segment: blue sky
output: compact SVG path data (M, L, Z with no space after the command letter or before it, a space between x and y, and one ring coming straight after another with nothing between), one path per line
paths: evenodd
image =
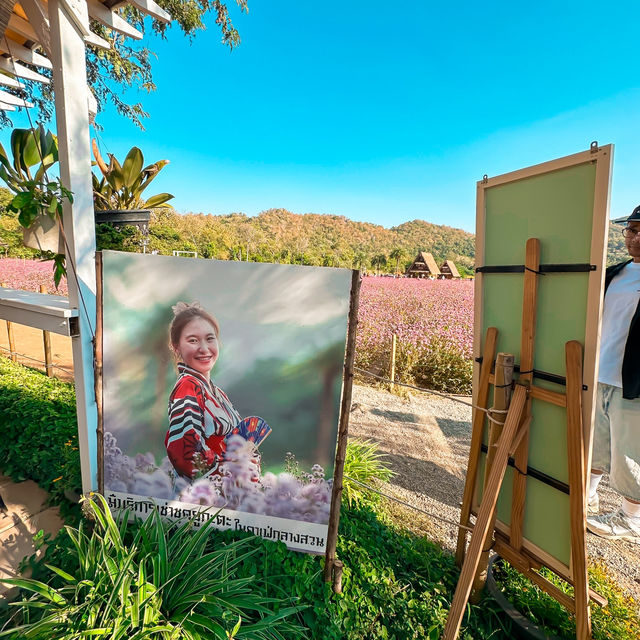
M473 231L475 222L475 183L485 173L491 176L587 149L591 141L615 144L611 216L624 215L640 202L637 158L640 147L640 82L637 71L637 30L640 23L640 5L636 2L505 3L391 3L378 0L316 3L290 0L250 1L248 16L229 6L243 43L231 53L222 44L214 22L190 44L175 27L164 42L149 34L144 42L159 55L153 66L157 91L150 95L129 92L128 100L142 100L149 115L144 133L110 109L99 116L101 148L121 158L132 145L140 146L149 162L167 157L171 162L152 186L174 193L176 210L222 214L241 211L252 216L267 208L282 207L297 213L331 213L390 227L417 218Z

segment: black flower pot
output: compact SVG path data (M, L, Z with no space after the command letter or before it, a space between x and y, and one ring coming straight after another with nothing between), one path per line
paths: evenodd
M150 215L150 210L142 209L135 210L113 210L95 211L95 218L96 224L108 223L117 228L127 226L134 226L139 228L145 236L148 235Z
M501 565L504 561L501 557L494 555L489 563L486 586L490 594L507 618L511 621L512 627L513 637L522 640L561 640L558 636L546 632L542 630L517 610L514 606L504 595L499 589L493 576L492 570L494 564Z

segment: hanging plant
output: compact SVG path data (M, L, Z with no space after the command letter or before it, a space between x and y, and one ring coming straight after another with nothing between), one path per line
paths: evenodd
M12 162L1 143L0 146L0 177L15 195L8 206L9 210L18 213L18 221L24 229L33 232L35 227L48 219L61 228L64 201L73 202L73 195L61 182L59 178L49 178L46 171L58 161L58 148L57 137L41 126L33 129L14 129L11 136ZM57 287L62 277L66 275L65 256L61 251L48 251L44 250L45 259L51 259L54 263L54 281Z

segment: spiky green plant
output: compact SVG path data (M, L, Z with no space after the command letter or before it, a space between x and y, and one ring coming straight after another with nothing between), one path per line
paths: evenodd
M167 202L175 196L168 193L160 193L145 200L143 193L160 172L170 161L162 160L153 163L143 168L144 160L142 151L136 147L132 147L121 165L113 154L109 154L110 161L108 165L104 163L95 144L94 155L96 159L96 163L103 177L100 181L96 175L92 174L95 210L130 210L139 209L172 208Z
M366 501L376 503L380 497L375 493L362 486L364 484L378 488L395 474L384 461L385 455L379 452L378 444L370 440L362 440L354 438L348 441L345 458L344 473L345 479L343 492L349 506L359 505Z
M82 523L77 529L67 526L66 533L71 538L74 569L46 565L51 572L49 584L34 579L18 578L3 580L5 584L16 586L32 595L12 604L19 609L19 616L14 617L13 626L0 632L0 637L74 640L87 637L134 640L149 638L160 640L268 640L280 640L304 637L302 628L289 620L301 607L288 606L290 599L267 598L251 588L254 577L235 578L234 570L255 552L250 538L232 542L212 551L207 550L210 523L195 530L193 520L178 525L164 523L157 510L146 520L129 525L133 531L133 540L127 541L127 518L116 524L104 497L96 495L84 503L88 516L95 521L90 533Z

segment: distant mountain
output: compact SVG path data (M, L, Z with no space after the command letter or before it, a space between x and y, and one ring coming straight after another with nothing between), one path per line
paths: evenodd
M419 251L430 251L438 262L450 259L463 268L472 269L474 257L474 236L463 230L416 220L389 229L376 224L352 221L343 216L324 214L296 214L283 209L270 209L254 217L236 213L222 216L199 214L178 214L172 211L156 211L151 219L149 249L169 254L172 250L197 251L201 256L225 259L245 259L260 261L276 261L303 264L365 268L374 267L383 271L403 270L412 261Z
M621 232L624 227L624 225L610 223L609 226L608 243L607 266L624 261L629 259L629 255L625 245L624 239Z
M463 230L416 219L391 228L371 223L353 221L343 216L324 214L296 214L284 209L269 209L254 217L239 213L224 215L198 214L180 214L171 210L156 210L151 218L148 250L170 255L175 250L197 252L200 257L260 261L360 268L385 272L404 271L420 250L431 252L439 265L446 259L454 260L461 273L473 273L475 236ZM0 187L0 253L9 256L37 257L37 251L23 248L21 231L15 214L5 209L11 193ZM139 233L128 227L126 233L115 231L99 234L99 247L135 251L140 249ZM609 237L608 265L628 258L620 225L610 224Z

